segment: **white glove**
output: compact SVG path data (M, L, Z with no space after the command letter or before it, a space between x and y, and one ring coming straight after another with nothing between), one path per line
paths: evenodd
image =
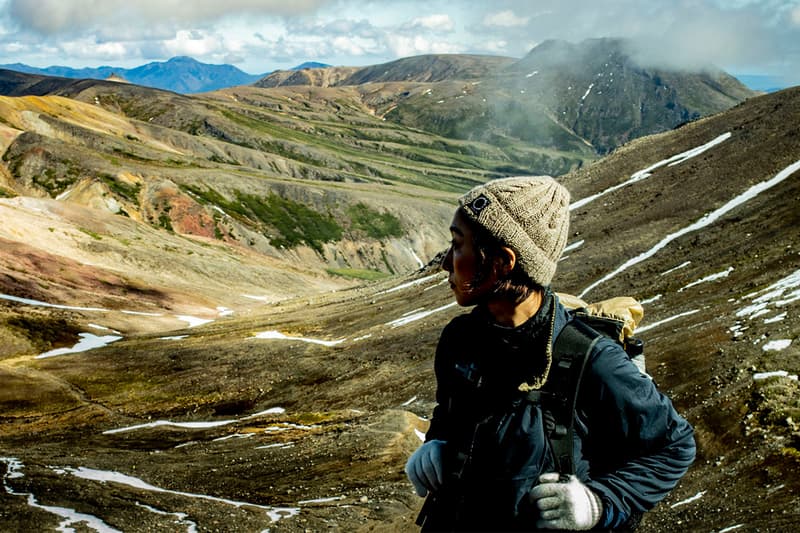
M586 530L592 529L599 521L602 513L602 502L598 496L573 475L569 476L568 482L559 482L560 475L556 473L548 473L539 477L539 484L530 491L530 499L538 507L540 517L536 524L537 528L547 529Z
M406 464L405 471L408 478L414 486L417 495L421 497L426 496L429 490L434 491L441 487L443 480L442 453L445 441L437 440L432 440L425 443L421 446L411 455Z

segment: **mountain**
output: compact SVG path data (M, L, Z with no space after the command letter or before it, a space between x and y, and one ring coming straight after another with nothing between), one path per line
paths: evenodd
M360 67L311 67L302 69L277 70L262 78L253 83L254 87L267 88L272 88L286 86L309 86L326 88L340 85L343 80L347 79L354 73L359 71Z
M401 100L386 118L408 126L421 128L452 137L479 140L496 144L512 138L559 150L575 150L586 146L598 154L605 154L634 138L671 129L685 122L725 110L755 94L735 79L721 71L696 73L671 71L639 66L628 52L629 42L617 39L595 39L576 44L559 41L546 41L535 48L526 56L479 82L437 87L427 94Z
M555 40L542 42L519 60L497 56L431 55L406 58L389 63L345 71L338 68L286 75L274 73L256 82L255 86L268 87L291 85L338 86L403 83L402 90L386 97L381 114L389 121L452 138L480 141L499 146L512 142L521 142L562 152L571 152L589 161L593 156L606 154L634 138L671 129L685 122L725 110L756 94L730 75L718 70L702 72L681 72L639 65L627 39L588 39L578 44Z
M444 275L432 264L417 273L335 287L335 277L312 277L305 256L286 262L263 260L231 241L196 237L44 197L31 177L29 194L7 178L0 204L0 316L2 336L0 407L0 529L37 531L90 524L93 529L134 531L219 529L229 531L364 530L417 531L413 521L421 504L402 472L406 458L418 446L434 404L433 350L444 324L463 311L455 306ZM594 300L626 293L643 301L646 316L637 333L644 340L650 374L695 427L698 459L672 494L645 517L638 531L790 531L798 522L800 431L798 417L800 336L798 239L800 188L800 87L751 98L724 112L624 144L609 155L559 178L573 195L569 247L558 268L553 288ZM141 89L121 84L116 102L102 88L85 87L71 99L58 96L3 98L2 136L6 154L35 130L41 142L29 145L29 159L3 156L4 169L58 183L41 160L58 161L56 144L79 138L87 150L73 155L73 162L96 150L100 160L120 160L113 180L87 180L68 194L86 194L95 204L167 190L166 176L229 214L236 205L231 189L245 183L257 192L264 180L280 191L304 182L308 202L324 201L335 190L344 195L318 208L323 213L351 194L421 226L434 218L425 231L443 250L456 195L471 184L467 181L434 187L444 176L442 168L400 154L444 158L448 151L432 147L450 141L430 136L427 151L409 141L421 133L357 113L359 88L293 88L229 90L202 99L152 92L148 103L131 99ZM381 178L337 182L273 176L255 171L255 153L234 142L249 139L221 119L223 110L242 124L263 112L262 135L270 128L305 146L312 135L330 161L353 166L357 145L367 168L382 161ZM214 109L194 134L180 135L178 119L166 111L179 105L189 127L201 109ZM461 161L457 174L488 161L454 153L441 167ZM282 298L303 277L318 284L294 299ZM251 166L202 161L200 148ZM400 146L366 137L385 127ZM189 204L184 199L165 213L173 223ZM164 181L148 182L149 173L160 169ZM381 161L378 146L397 151ZM426 187L421 171L435 172ZM122 145L128 134L140 140Z
M135 85L103 80L56 78L0 70L0 90L9 96L41 96L6 100L0 108L6 134L4 157L6 172L0 179L5 194L57 198L126 216L170 231L240 245L282 260L301 258L311 268L373 276L407 271L424 263L443 242L434 230L448 215L441 198L495 177L524 174L562 174L594 160L602 143L664 127L685 114L685 107L661 106L671 113L643 113L651 91L641 80L650 80L637 69L630 76L638 83L616 82L624 90L613 102L564 108L561 116L581 116L570 128L551 120L553 113L542 113L552 81L519 91L540 95L519 105L514 122L491 126L499 114L474 112L473 105L494 105L518 91L513 85L523 79L571 76L580 67L554 67L564 56L577 57L577 66L598 63L610 49L621 55L619 42L600 40L585 48L557 42L543 44L521 60L480 56L422 56L394 62L381 68L312 68L284 73L316 79L312 84L280 84L265 88L243 86L191 97ZM667 74L655 81L670 89L660 90L709 113L734 100L722 96L722 81L712 90L703 78L671 78ZM478 121L487 121L481 134L461 135ZM594 132L594 145L573 133L581 128ZM531 137L526 127L536 120L540 137ZM453 98L431 101L439 96L448 90ZM625 120L642 122L633 130ZM494 79L476 77L493 71ZM624 108L639 110L625 116ZM279 72L261 81L278 79ZM416 201L406 201L412 190Z
M524 167L514 165L507 153L489 145L448 139L388 123L376 115L366 96L351 88L335 89L281 88L274 90L240 87L203 95L187 96L134 85L106 81L48 78L0 70L0 88L21 97L0 97L3 163L0 186L5 195L47 197L105 210L178 234L242 246L277 259L297 261L324 273L327 268L337 275L381 275L417 269L446 242L434 229L450 215L445 199L470 186Z
M300 64L292 68L291 70L301 70L315 68L326 68L332 66L327 64L313 61L309 61Z
M316 65L302 72L282 71L275 71L256 82L254 86L267 88L280 86L301 85L308 85L324 87L335 86L345 86L394 82L422 82L431 83L454 80L478 80L490 76L514 59L497 56L486 56L459 54L440 54L438 55L423 55L399 59L388 63L364 67L332 67L324 65Z
M53 66L45 68L36 68L21 64L0 65L1 68L32 74L80 79L97 79L104 80L113 75L119 76L132 83L185 94L206 92L233 86L250 84L264 76L248 74L231 65L219 65L202 63L189 57L179 56L164 62L153 62L131 69L107 66L77 69L63 66Z
M505 66L511 64L514 59L500 56L458 55L422 55L408 58L404 58L384 64L366 67L359 70L341 83L343 85L358 85L366 83L375 83L395 81L437 82L455 80L479 80L488 78L492 76Z

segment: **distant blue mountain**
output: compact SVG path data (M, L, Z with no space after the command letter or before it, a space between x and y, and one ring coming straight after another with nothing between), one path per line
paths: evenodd
M310 62L305 62L288 70L301 70L313 68L323 68L330 67L331 65L318 62L308 61Z
M210 91L232 86L252 84L267 74L250 75L231 65L218 65L202 63L189 57L179 56L164 62L154 62L131 69L107 66L76 69L64 66L52 66L45 68L37 68L18 63L0 66L2 68L25 73L83 79L106 79L113 74L123 78L134 84L158 88L186 94Z
M735 76L739 81L752 90L767 92L774 92L788 87L789 85L781 78L776 76L762 75L752 75L742 74Z

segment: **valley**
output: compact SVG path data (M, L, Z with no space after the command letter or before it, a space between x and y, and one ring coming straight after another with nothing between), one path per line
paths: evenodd
M523 139L504 149L482 139L450 138L392 118L399 93L422 99L429 86L387 81L355 86L235 87L193 98L107 82L67 82L48 95L0 96L4 150L0 197L0 529L14 531L373 531L416 531L414 520L421 504L402 471L406 459L421 442L434 404L433 352L442 327L459 312L435 257L447 247L447 227L460 191L497 176L539 170L522 152L565 158L559 178L572 194L570 237L553 288L594 301L624 293L643 301L646 316L640 330L651 375L696 429L698 460L676 490L644 519L640 531L786 531L799 521L797 468L799 459L800 249L800 88L749 98L724 111L624 142L606 154L526 147Z

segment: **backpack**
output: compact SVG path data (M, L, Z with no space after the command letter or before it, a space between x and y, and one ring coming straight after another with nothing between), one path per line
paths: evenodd
M630 297L618 297L589 304L572 295L558 293L559 299L574 317L560 333L554 344L550 375L542 390L527 392L528 401L541 403L549 415L552 428L548 427L548 435L555 458L557 471L563 476L575 473L573 454L573 428L576 404L585 365L596 343L604 336L612 339L620 345L643 375L647 375L642 340L632 336L636 326L643 318L643 308L638 301Z

